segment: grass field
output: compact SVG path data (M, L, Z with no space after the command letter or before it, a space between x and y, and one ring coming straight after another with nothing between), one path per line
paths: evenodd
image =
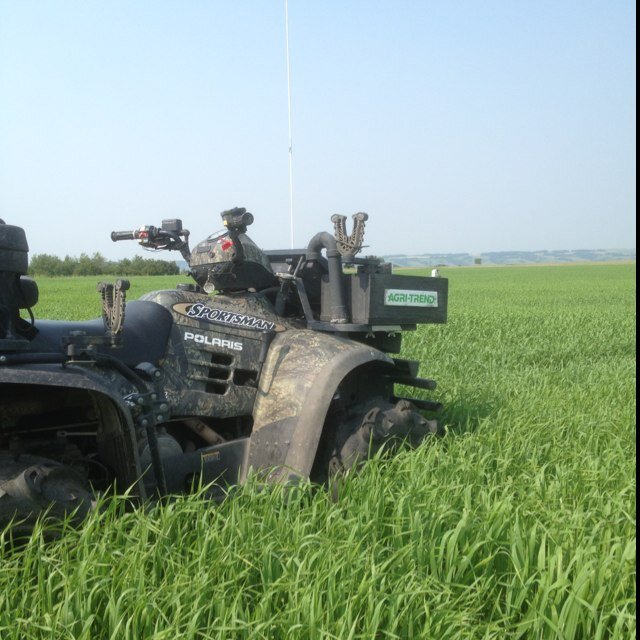
M0 638L170 639L185 638L368 638L488 638L635 639L636 625L635 264L552 267L441 269L450 280L449 324L425 327L406 337L403 355L423 361L422 373L440 381L436 397L444 403L445 437L389 459L377 458L343 482L337 502L324 492L307 486L285 496L279 488L262 492L249 485L218 507L195 496L128 514L116 499L82 528L47 546L37 534L22 551L10 553L0 537ZM95 279L42 280L38 316L86 318L99 315ZM146 288L163 288L181 279L139 279L133 297Z

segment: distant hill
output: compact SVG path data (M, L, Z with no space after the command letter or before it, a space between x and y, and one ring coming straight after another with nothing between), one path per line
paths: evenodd
M461 253L439 253L415 255L408 255L404 254L383 256L385 260L400 267L466 266L472 266L479 263L485 265L514 265L556 263L602 262L636 260L636 249L622 249L620 250L558 250L489 252L477 254ZM181 271L188 271L188 266L185 261L177 260L176 263Z
M459 253L453 253L410 255L396 255L384 256L387 261L401 267L464 266L471 266L475 264L492 265L514 265L556 263L602 262L629 260L636 260L636 249L606 250L588 250L557 250L489 252L477 254Z

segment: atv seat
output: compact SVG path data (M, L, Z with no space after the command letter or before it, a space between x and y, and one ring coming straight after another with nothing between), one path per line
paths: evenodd
M130 367L134 367L143 362L149 362L156 366L165 355L173 321L171 313L163 307L151 301L131 301L126 304L124 325L122 333L122 348L100 347L99 351L114 357ZM60 352L65 338L73 332L83 332L88 336L105 336L105 330L103 320L99 318L94 320L80 322L41 320L36 322L37 335L31 343L31 352Z

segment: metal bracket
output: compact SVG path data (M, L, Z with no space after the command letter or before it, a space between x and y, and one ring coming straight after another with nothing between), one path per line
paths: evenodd
M365 227L366 222L368 219L368 214L360 212L352 216L354 223L352 233L348 235L346 229L346 216L336 214L331 217L331 220L334 225L334 233L340 254L348 259L352 259L362 250L363 246Z
M126 301L126 292L130 287L129 281L125 280L118 280L115 284L100 282L97 286L97 290L100 292L102 300L102 316L107 334L112 338L112 342L115 344L122 331L124 325Z
M156 428L158 424L166 420L169 407L165 399L154 392L149 393L135 393L127 395L123 399L131 408L136 424L145 429L148 444L150 449L152 466L158 489L161 495L167 495L167 485L166 476L159 448L158 435ZM140 411L136 416L136 408Z

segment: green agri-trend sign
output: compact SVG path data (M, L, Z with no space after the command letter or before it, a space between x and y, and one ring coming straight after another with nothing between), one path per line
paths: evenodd
M385 290L385 306L429 307L438 307L438 293L433 291L420 291L391 289Z

